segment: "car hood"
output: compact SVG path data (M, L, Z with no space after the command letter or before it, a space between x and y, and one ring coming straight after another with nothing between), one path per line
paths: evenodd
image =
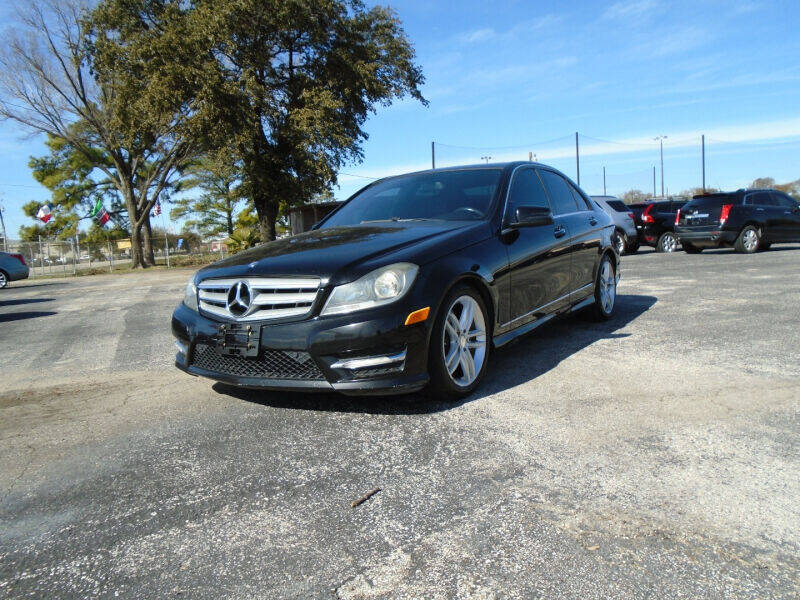
M315 275L327 279L346 279L391 262L412 262L420 265L482 239L489 231L488 223L480 221L386 221L311 231L263 244L201 269L198 278L264 275Z

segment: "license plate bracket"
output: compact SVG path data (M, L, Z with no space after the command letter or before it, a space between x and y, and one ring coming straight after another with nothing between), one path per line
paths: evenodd
M235 323L227 323L219 326L216 348L220 354L227 356L258 357L260 342L260 325L243 324Z

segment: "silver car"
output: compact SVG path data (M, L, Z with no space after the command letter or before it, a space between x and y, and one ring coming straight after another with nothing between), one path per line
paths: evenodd
M0 289L7 287L9 282L28 278L29 274L29 268L25 262L24 257L20 254L13 254L0 251Z
M637 252L639 247L638 235L635 220L634 214L629 207L622 202L619 198L612 196L591 196L592 200L605 212L612 218L616 227L616 234L615 243L619 254L627 253L632 254Z

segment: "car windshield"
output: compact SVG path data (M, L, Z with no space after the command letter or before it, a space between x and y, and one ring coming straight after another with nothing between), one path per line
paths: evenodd
M495 168L476 168L474 169L442 170L413 174L387 179L367 188L334 213L321 225L321 229L385 220L425 220L432 219L455 220L477 220L486 218L491 208L502 170Z

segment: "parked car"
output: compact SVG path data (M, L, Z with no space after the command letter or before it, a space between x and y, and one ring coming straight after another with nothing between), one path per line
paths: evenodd
M630 209L634 212L638 233L638 237L640 244L654 247L657 252L675 252L678 248L679 242L674 230L675 219L677 212L685 203L686 199L675 199L671 198L631 204Z
M22 254L8 253L0 251L0 289L7 287L9 282L28 278L29 274L29 269Z
M614 222L616 227L616 239L617 251L619 254L628 253L634 254L638 251L640 244L638 240L638 232L635 221L635 215L626 204L616 197L612 196L590 196L596 202L600 208L610 216Z
M769 249L773 242L800 242L800 205L797 200L780 191L765 189L740 190L735 192L711 194L696 196L680 210L675 221L677 234L685 250L690 253L699 253L705 248L732 246L737 252L748 253Z
M360 190L307 233L261 245L201 269L187 284L185 299L173 313L172 328L177 344L176 366L189 373L247 387L299 390L334 390L349 394L400 393L418 390L427 385L441 397L458 397L472 392L484 377L492 350L561 314L586 308L598 319L608 319L614 311L619 260L613 244L614 223L568 177L549 167L528 162L431 170L382 179Z

